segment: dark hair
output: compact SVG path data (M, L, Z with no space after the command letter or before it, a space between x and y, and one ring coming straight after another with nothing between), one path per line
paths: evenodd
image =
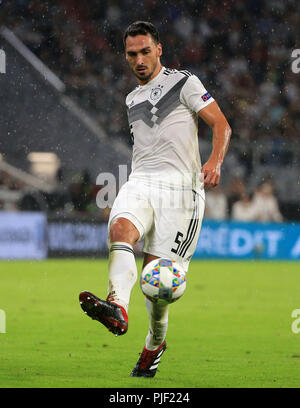
M156 28L152 23L144 21L136 21L129 26L124 33L123 37L124 47L126 43L126 38L129 36L145 35L150 34L156 44L160 42L159 34Z

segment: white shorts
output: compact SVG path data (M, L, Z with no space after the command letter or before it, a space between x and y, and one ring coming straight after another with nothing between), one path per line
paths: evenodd
M190 189L186 190L162 187L155 187L144 182L136 180L130 180L124 184L114 202L110 215L108 226L109 230L112 221L121 217L128 219L134 224L140 234L139 241L144 240L143 252L160 257L165 257L176 261L182 265L186 272L188 269L189 263L195 250L201 227L204 210L204 199L201 195Z

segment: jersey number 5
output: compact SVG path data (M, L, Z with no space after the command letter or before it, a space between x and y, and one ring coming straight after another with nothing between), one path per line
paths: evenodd
M176 254L177 254L178 251L181 243L182 241L183 235L182 233L178 231L175 239L175 243L177 244L177 248L172 248L171 251Z

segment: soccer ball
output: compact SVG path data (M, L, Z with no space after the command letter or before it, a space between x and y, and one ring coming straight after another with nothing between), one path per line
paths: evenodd
M146 265L142 272L140 280L140 285L143 293L147 298L153 302L161 304L173 303L177 300L184 294L186 287L186 279L184 270L179 264L171 260L163 258L159 258L152 261Z

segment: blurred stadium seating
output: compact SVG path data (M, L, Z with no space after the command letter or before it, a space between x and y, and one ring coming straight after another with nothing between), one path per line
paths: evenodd
M159 29L163 46L163 65L174 68L184 68L198 75L224 111L233 130L232 142L223 170L222 189L230 201L233 182L243 184L250 193L265 179L272 180L285 220L300 220L300 110L300 95L299 76L291 71L291 51L299 47L300 29L300 2L295 0L280 1L228 0L221 4L218 0L160 2L155 0L125 1L91 0L87 1L63 0L42 1L34 0L17 0L13 1L0 1L0 26L8 28L63 82L63 90L59 91L48 85L28 64L2 36L0 46L10 53L14 69L1 77L1 92L5 102L1 107L1 128L0 151L3 160L25 171L30 171L29 152L55 152L60 163L54 191L41 193L38 200L27 194L20 201L15 194L16 207L22 209L35 208L56 213L69 207L74 215L93 213L100 217L107 216L95 208L95 176L104 169L114 173L118 164L129 164L128 144L129 136L124 97L135 85L135 81L126 64L123 53L122 33L131 22L142 19L151 20ZM26 189L22 181L3 171L0 175L0 190L18 191ZM199 123L200 150L204 161L210 150L210 131L205 124ZM4 200L2 192L2 207L13 208L13 198ZM88 113L88 121L84 120L84 112Z

